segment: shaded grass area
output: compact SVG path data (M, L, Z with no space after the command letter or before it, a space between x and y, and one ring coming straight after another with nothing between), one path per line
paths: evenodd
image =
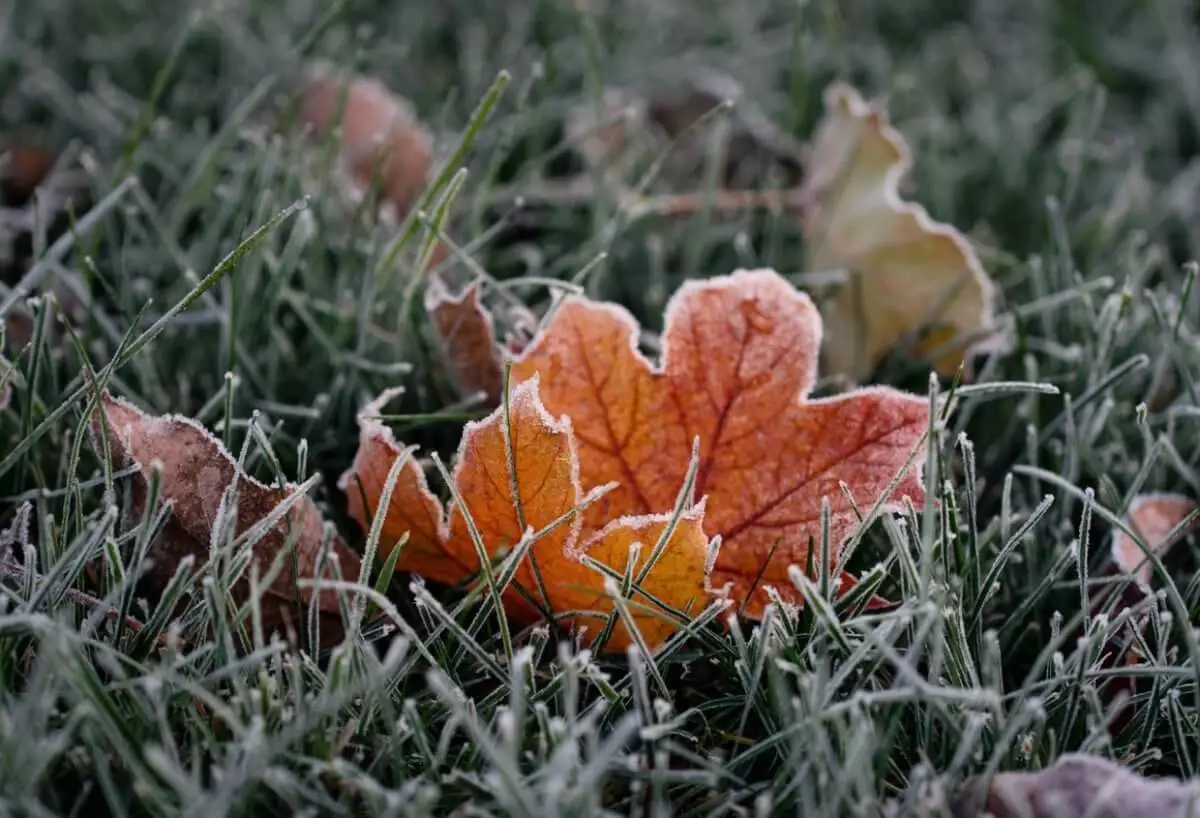
M31 498L40 581L15 586L0 616L0 803L15 814L427 814L727 814L872 814L887 798L899 809L936 815L964 775L1045 764L1070 748L1110 755L1147 771L1191 775L1200 759L1195 715L1200 654L1190 627L1200 596L1190 547L1177 547L1160 576L1133 708L1116 717L1105 685L1116 672L1099 661L1115 622L1081 603L1102 587L1111 523L1139 490L1197 491L1197 308L1186 263L1197 256L1200 20L1184 0L1145 2L685 2L377 3L155 4L12 1L0 4L0 133L62 151L85 169L90 199L62 246L35 234L28 262L6 270L6 287L63 282L88 295L67 336L55 301L7 297L34 329L30 346L7 345L24 384L0 418L0 494L6 519ZM609 85L671 80L703 67L726 71L784 129L804 138L821 114L820 90L835 77L882 95L917 156L910 191L937 216L968 230L1002 289L1016 344L982 371L983 383L1050 383L1060 394L1007 387L964 393L929 472L941 509L875 525L863 556L885 558L898 611L868 615L815 606L750 627L709 623L653 661L569 650L543 628L520 633L514 657L504 656L489 607L398 577L387 593L410 628L313 657L264 643L238 655L220 592L195 591L181 620L192 636L212 627L219 638L157 652L152 631L134 636L67 599L93 558L107 559L101 592L151 621L128 581L140 533L117 527L99 463L82 435L82 367L125 357L110 386L150 410L195 415L241 452L252 417L262 433L247 445L247 469L263 478L324 476L317 497L346 534L358 535L333 484L356 448L355 411L383 388L403 383L399 439L450 454L467 412L445 375L419 298L416 239L394 249L397 230L343 204L330 181L331 151L272 129L301 65L317 56L376 75L411 99L449 156L503 69L512 81L472 139L448 234L531 308L545 307L549 289L520 279L584 277L589 293L625 303L652 331L679 281L759 264L804 281L798 227L768 214L623 223L604 195L575 207L510 209L490 201L498 186L529 187L579 164L562 145L562 116ZM896 361L876 379L924 392L927 371ZM446 272L465 281L471 270L453 261Z

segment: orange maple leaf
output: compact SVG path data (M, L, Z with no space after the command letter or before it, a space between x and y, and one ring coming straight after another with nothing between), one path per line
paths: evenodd
M635 612L638 628L652 646L660 645L677 623L654 610L650 597L676 612L699 608L713 584L722 584L757 617L768 599L763 586L773 585L785 599L800 605L802 598L787 576L789 564L806 565L812 543L820 542L822 497L829 498L831 546L835 554L861 523L843 485L864 510L883 497L889 510L902 495L923 503L921 442L930 420L927 400L886 387L869 388L828 399L810 400L821 337L821 318L809 299L772 271L757 270L686 284L667 307L663 365L657 369L636 350L637 324L622 308L573 296L562 301L550 322L513 364L507 425L504 406L465 429L451 483L468 511L489 560L538 531L532 561L520 565L505 601L510 614L529 620L539 601L558 614L585 608L612 611L611 591L603 572L587 567L585 557L608 566L610 577L623 576L636 540L644 553L664 549L646 576L637 562L643 604ZM447 516L416 463L375 417L396 389L366 407L360 419L360 451L339 484L349 495L349 512L365 529L380 511L389 473L403 457L381 524L383 552L408 535L398 566L453 585L479 572L479 549L458 503ZM698 441L698 471L673 532L665 531L691 464L694 441ZM714 566L706 565L708 538L723 538ZM619 627L610 645L627 645L631 634Z
M758 616L768 599L763 586L772 585L786 601L803 602L787 575L789 564L806 565L811 545L821 543L821 498L829 499L831 549L835 555L861 522L841 487L844 483L861 509L868 510L909 463L886 505L891 510L902 495L923 503L922 451L916 451L930 424L928 400L889 388L871 387L820 400L807 399L815 381L823 323L811 300L771 270L740 270L731 275L686 283L673 297L666 310L661 367L656 367L637 351L638 324L625 309L573 296L564 299L548 324L511 369L512 384L540 375L542 399L550 412L570 417L579 445L580 476L584 489L615 481L619 485L584 512L584 531L595 530L619 515L656 513L671 507L689 464L693 440L699 439L700 462L693 497L706 499L704 533L722 538L712 577L714 587L728 584L733 599L746 603L747 614Z
M381 551L386 554L407 534L396 568L422 574L436 581L454 585L481 572L480 548L485 549L489 563L529 538L534 541L504 595L505 609L519 621L536 621L542 607L575 624L588 624L592 637L600 633L613 604L604 572L587 564L592 560L623 577L636 542L642 545L634 569L638 574L663 534L668 534L661 556L642 580L629 608L648 647L658 648L677 627L677 621L661 612L662 605L680 612L702 607L708 598L706 559L708 541L701 528L702 504L685 510L670 533L665 530L672 517L666 514L618 518L583 535L578 510L586 499L580 486L578 448L570 419L553 419L541 402L536 376L511 391L507 415L503 406L481 421L469 423L464 430L451 482L459 499L447 513L430 489L410 450L404 450L374 415L400 390L391 390L366 407L360 417L360 445L354 463L338 483L348 496L349 514L365 528L379 512L389 475L398 458L407 458L399 469L382 522ZM606 646L621 649L634 638L623 622L615 627Z

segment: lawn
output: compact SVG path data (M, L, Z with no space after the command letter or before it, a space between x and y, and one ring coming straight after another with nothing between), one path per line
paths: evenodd
M8 529L0 564L0 815L947 815L968 778L1047 767L1071 751L1103 756L1147 776L1191 777L1200 767L1200 580L1191 537L1155 561L1149 596L1113 565L1111 543L1135 496L1158 492L1200 496L1200 306L1193 294L1200 240L1200 12L1185 0L984 0L477 2L256 0L242 3L0 0L0 142L42 146L60 159L53 177L76 192L66 212L0 201L0 297L9 401L0 413L0 524L29 513L29 535ZM794 214L754 210L634 217L586 166L563 121L612 87L671 86L715 71L737 80L744 99L689 133L691 150L718 151L719 122L753 106L783 133L807 141L823 114L822 90L838 79L885 103L915 158L904 193L967 235L997 287L1006 348L980 361L969 384L931 380L928 361L892 355L868 379L924 396L958 390L926 451L926 502L873 521L857 544L852 573L882 565L883 610L834 599L826 582L802 584L813 603L752 618L702 614L659 652L585 650L565 628L507 620L489 582L469 592L393 570L382 532L360 528L337 481L359 449L358 412L385 388L405 388L385 411L394 437L451 467L465 426L489 413L455 386L422 299L433 274L461 285L481 276L502 331L544 314L559 281L630 310L653 351L669 298L683 282L768 266L799 288L820 288ZM350 549L369 558L374 618L346 624L346 639L270 639L257 602L239 611L230 554L180 567L167 518L141 513L126 464L108 459L88 432L97 381L148 413L195 418L258 480L301 482ZM316 60L378 78L404 97L436 136L437 163L422 206L400 225L345 197L332 169L337 145L291 128L300 78ZM548 202L545 191L569 173L591 181L589 194ZM459 250L429 269L436 228ZM214 526L191 535L201 548L233 541ZM838 395L846 384L821 377L813 395ZM446 480L430 465L429 486L447 500Z

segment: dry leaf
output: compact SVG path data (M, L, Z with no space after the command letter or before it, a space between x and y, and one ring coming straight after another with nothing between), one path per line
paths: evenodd
M1139 495L1132 500L1126 520L1127 525L1136 532L1157 556L1162 557L1172 544L1165 540L1175 527L1181 524L1192 514L1196 507L1195 501L1183 495L1164 493ZM1133 575L1143 590L1149 591L1153 570L1139 545L1126 532L1116 529L1113 536L1112 555L1116 567L1123 572Z
M22 144L0 144L0 204L9 207L21 206L27 201L53 168L56 160L52 154L38 148Z
M953 813L958 818L1081 818L1191 818L1200 815L1200 787L1196 783L1167 778L1157 779L1146 778L1115 762L1098 757L1072 753L1064 755L1050 767L1036 772L1005 772L994 775L988 787L983 779L971 780L957 798Z
M802 601L787 575L788 564L806 565L811 541L820 544L821 497L828 496L831 506L830 535L834 555L858 526L858 518L839 486L844 481L865 514L904 465L930 424L928 400L880 386L820 400L807 399L815 381L823 322L811 301L771 270L740 271L728 276L685 283L666 309L662 365L657 367L637 351L638 324L623 308L575 297L564 298L553 318L512 368L513 384L540 373L546 409L570 417L579 441L580 473L585 490L613 481L619 485L585 513L585 529L593 529L620 515L655 513L671 508L688 467L693 439L699 438L701 459L693 497L707 498L704 531L723 540L713 573L714 588L731 582L733 599L748 602L747 612L757 616L768 599L761 586L772 585L789 601ZM924 496L919 474L924 452L920 453L895 490L888 507L906 494L920 505Z
M912 352L919 357L933 356L936 371L951 377L965 358L998 344L994 287L968 240L954 227L934 221L921 205L903 200L898 187L911 165L910 151L880 105L868 104L852 87L836 82L825 91L826 115L814 135L804 192L804 223L809 269L818 270L846 269L851 277L824 311L829 331L824 359L832 372L862 381L889 352L913 336Z
M803 149L800 143L779 128L756 107L733 78L710 69L691 74L683 83L661 88L649 97L647 113L649 117L668 137L677 138L724 102L734 103L730 113L730 130L721 182L728 189L756 187L771 179L789 187L799 185L804 175Z
M479 281L472 282L457 296L452 295L440 278L434 276L430 282L425 294L425 306L431 317L443 344L447 361L465 395L483 393L487 406L494 406L499 402L503 379L503 365L497 345L492 317L480 302Z
M341 164L361 195L378 176L383 195L398 220L404 218L426 186L433 158L433 137L415 116L410 103L392 92L379 80L364 76L339 77L329 66L321 64L312 68L303 92L303 99L299 114L300 121L321 136L340 128L339 148Z
M236 534L240 538L274 512L295 491L295 487L272 488L243 473L225 447L196 421L178 416L152 416L105 392L93 420L93 440L103 455L103 430L115 465L134 464L139 472L132 480L133 519L140 520L144 514L152 465L158 463L161 469L160 497L172 504L172 513L150 555L153 564L148 577L160 588L172 577L180 560L191 554L201 566L210 558L214 528L228 504L227 490L236 482L237 510ZM268 631L290 623L294 628L306 613L314 590L296 586L295 580L314 580L323 544L323 519L314 502L306 496L301 498L253 546L260 577L265 577L278 555L294 540L294 550L261 598L264 630ZM324 564L322 579L337 579L331 563L336 559L342 580L358 581L360 564L358 556L335 534ZM317 606L323 615L321 634L323 643L335 643L342 635L339 599L333 590L322 590ZM248 570L233 591L240 605L248 598Z
M1120 529L1114 529L1111 563L1100 570L1100 577L1133 577L1134 583L1117 583L1110 585L1111 592L1096 592L1090 604L1094 616L1104 613L1112 617L1137 606L1144 606L1152 591L1151 582L1153 571L1142 550L1132 538ZM1175 494L1145 494L1134 497L1124 522L1136 532L1155 554L1161 558L1173 543L1167 541L1167 536L1195 510L1196 504L1191 498ZM1137 635L1144 632L1148 621L1148 613L1140 612L1110 635L1098 661L1098 668L1117 669L1138 665L1144 658ZM1134 675L1115 674L1099 685L1102 700L1107 706L1121 694L1133 695L1137 690L1138 677ZM1115 732L1122 728L1131 715L1129 703L1114 718L1109 728Z
M615 518L600 530L581 531L580 515L572 513L584 499L579 480L578 446L570 419L552 417L542 405L536 376L512 390L509 402L510 430L506 432L504 407L465 427L451 480L491 561L520 544L524 536L537 532L530 554L518 568L513 585L505 594L505 609L520 622L535 621L538 603L556 614L585 610L606 614L613 609L603 573L584 564L587 556L623 576L634 542L642 542L640 567L656 542L668 517L649 515ZM367 406L360 417L360 446L352 466L338 483L348 496L348 511L366 530L379 511L389 473L398 458L405 457L382 521L381 552L388 555L402 537L408 536L396 566L447 584L456 584L477 574L481 568L475 541L461 508L455 503L447 513L431 491L410 450L403 450L377 418L380 408L397 393L394 389ZM672 533L662 555L640 587L665 604L682 611L703 608L707 601L705 562L707 543L700 525L702 506L687 510ZM650 648L659 647L676 626L660 616L643 594L636 594L629 606ZM621 623L606 644L611 650L627 646L633 637ZM601 630L602 617L578 615L564 618L588 626L593 639Z
M706 127L690 130L722 104L733 103L726 117L729 130L718 181L726 189L752 188L773 180L789 186L798 184L803 176L803 151L798 142L779 129L751 103L735 80L715 71L702 71L675 82L641 92L626 88L607 88L598 106L589 102L575 107L567 117L565 130L568 140L575 144L588 165L605 173L609 184L618 188L632 183L667 151L656 178L656 189L691 190L707 171L713 141Z

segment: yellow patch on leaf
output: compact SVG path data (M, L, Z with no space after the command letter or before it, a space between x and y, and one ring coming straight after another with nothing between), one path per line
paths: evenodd
M540 607L590 627L614 609L605 587L605 573L585 564L585 555L623 576L634 542L661 534L660 520L622 520L614 527L583 537L578 509L586 499L579 482L578 448L570 419L551 417L540 400L538 378L532 378L511 391L506 425L504 407L465 427L451 480L467 512L455 502L447 512L428 487L423 471L378 420L372 419L393 391L368 406L360 418L360 446L353 465L338 482L349 497L349 513L365 530L378 513L390 470L398 457L410 457L401 469L384 515L381 552L387 555L407 531L409 537L396 566L451 585L473 577L482 570L473 529L490 562L521 544L527 536L536 538L503 598L509 615L522 622L536 621ZM707 601L704 566L707 543L698 527L699 509L691 509L683 518L640 587L668 607L682 611L702 608ZM641 595L635 595L630 607L641 605L634 616L651 649L656 648L677 628L675 622ZM617 625L606 645L615 650L633 641L624 624ZM603 626L589 628L593 639ZM643 542L643 555L655 545Z
M921 205L903 200L898 187L911 165L909 149L881 106L867 103L852 87L836 82L825 91L826 115L814 135L804 192L804 229L809 269L847 269L850 278L824 310L829 331L824 362L833 372L861 382L889 352L911 340L910 352L917 357L932 357L936 371L951 377L967 357L998 344L994 285L967 239L955 227L934 221Z

